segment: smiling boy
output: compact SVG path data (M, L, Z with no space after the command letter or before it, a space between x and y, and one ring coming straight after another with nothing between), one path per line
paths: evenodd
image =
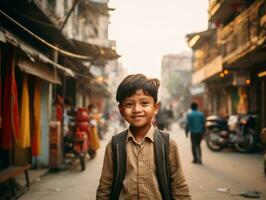
M160 83L158 79L149 79L145 76L141 74L134 74L126 77L120 84L117 90L116 99L119 103L118 107L121 115L130 125L128 129L114 136L108 144L106 148L102 173L97 191L97 200L103 200L107 199L116 200L116 199L123 200L147 199L154 200L169 200L173 199L186 200L190 200L191 198L182 170L180 159L176 142L170 138L168 134L154 127L151 122L159 107L157 96Z

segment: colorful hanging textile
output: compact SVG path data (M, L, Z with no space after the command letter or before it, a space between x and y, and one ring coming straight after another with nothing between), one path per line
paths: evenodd
M24 148L30 147L30 110L29 97L28 86L28 82L27 75L23 73L22 95L21 100L21 107L20 126L20 131L19 140L18 142L21 147Z
M18 100L17 95L17 84L16 86L14 63L15 62L14 57L15 59L14 52L14 48L10 47L8 50L7 57L7 64L5 67L5 78L3 104L3 113L6 113L2 116L3 118L3 125L1 139L1 145L3 149L5 149L9 150L13 148L14 142L14 137L17 141L19 134L20 136L19 123Z
M92 126L91 129L91 148L95 151L100 148L100 143L98 135L98 130L96 126Z
M39 79L35 79L34 97L34 121L32 139L32 156L39 156L41 152L41 94L40 81Z

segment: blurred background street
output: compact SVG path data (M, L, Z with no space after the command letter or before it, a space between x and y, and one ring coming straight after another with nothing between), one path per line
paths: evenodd
M158 96L160 111L154 118L152 123L159 128L172 130L172 137L178 142L184 170L193 198L197 200L216 199L239 199L247 197L266 199L266 67L266 0L188 0L184 1L168 0L6 0L0 0L0 200L8 200L14 198L39 200L46 199L94 199L102 166L102 161L106 142L126 124L117 107L116 93L119 83L129 74L141 73L150 78L156 77L161 81ZM191 139L185 137L185 128L188 124L187 117L191 112L191 103L196 103L204 121L200 132L204 132L205 139L202 143L202 165L192 164Z

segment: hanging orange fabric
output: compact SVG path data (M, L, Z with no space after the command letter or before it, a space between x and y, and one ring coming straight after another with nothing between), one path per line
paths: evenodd
M3 149L5 149L9 150L13 148L14 142L14 137L17 141L19 134L20 136L19 123L18 98L17 97L17 87L15 77L15 68L14 64L15 60L14 51L14 47L9 47L7 55L7 64L5 67L5 77L3 105L3 113L5 113L3 116L3 125L1 139L1 145Z
M20 126L20 131L19 140L18 142L21 147L24 148L30 147L30 110L28 86L28 82L27 75L23 73L22 95L21 102L21 107Z
M98 135L98 130L96 126L92 126L91 129L91 148L96 151L96 150L100 148L100 143Z
M35 79L37 80L35 81L34 96L34 123L32 141L32 156L39 156L41 152L41 97L40 80Z

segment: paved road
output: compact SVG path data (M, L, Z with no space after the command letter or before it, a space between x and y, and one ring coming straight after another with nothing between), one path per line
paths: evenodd
M202 146L203 150L203 165L195 165L191 163L192 158L190 150L190 140L185 138L184 133L175 123L173 126L173 130L177 130L172 135L178 142L184 172L189 185L193 200L205 200L209 199L222 200L231 200L246 199L243 197L233 195L238 194L250 190L256 190L261 192L261 199L266 199L266 181L263 174L262 165L262 155L256 154L244 154L233 152L229 150L217 153L209 151L204 142ZM24 200L95 200L95 193L101 171L104 148L112 134L110 132L101 143L101 147L95 159L87 161L87 167L86 171L82 172L79 171L79 165L77 165L69 171L54 174L50 174L44 177L38 182L31 186L31 190L19 199ZM228 188L229 192L225 193L215 191L219 188Z
M204 141L202 144L203 160L203 166L191 164L192 157L190 150L190 143L189 139L186 140L182 131L177 135L173 135L178 141L184 172L190 188L193 199L198 200L216 199L215 200L245 199L244 197L236 196L234 195L248 191L253 191L255 190L260 192L261 199L266 199L266 180L264 177L262 165L263 156L259 154L244 154L235 152L231 149L227 149L222 152L213 152L208 149ZM225 188L229 189L229 193L223 193L215 191L219 188Z

